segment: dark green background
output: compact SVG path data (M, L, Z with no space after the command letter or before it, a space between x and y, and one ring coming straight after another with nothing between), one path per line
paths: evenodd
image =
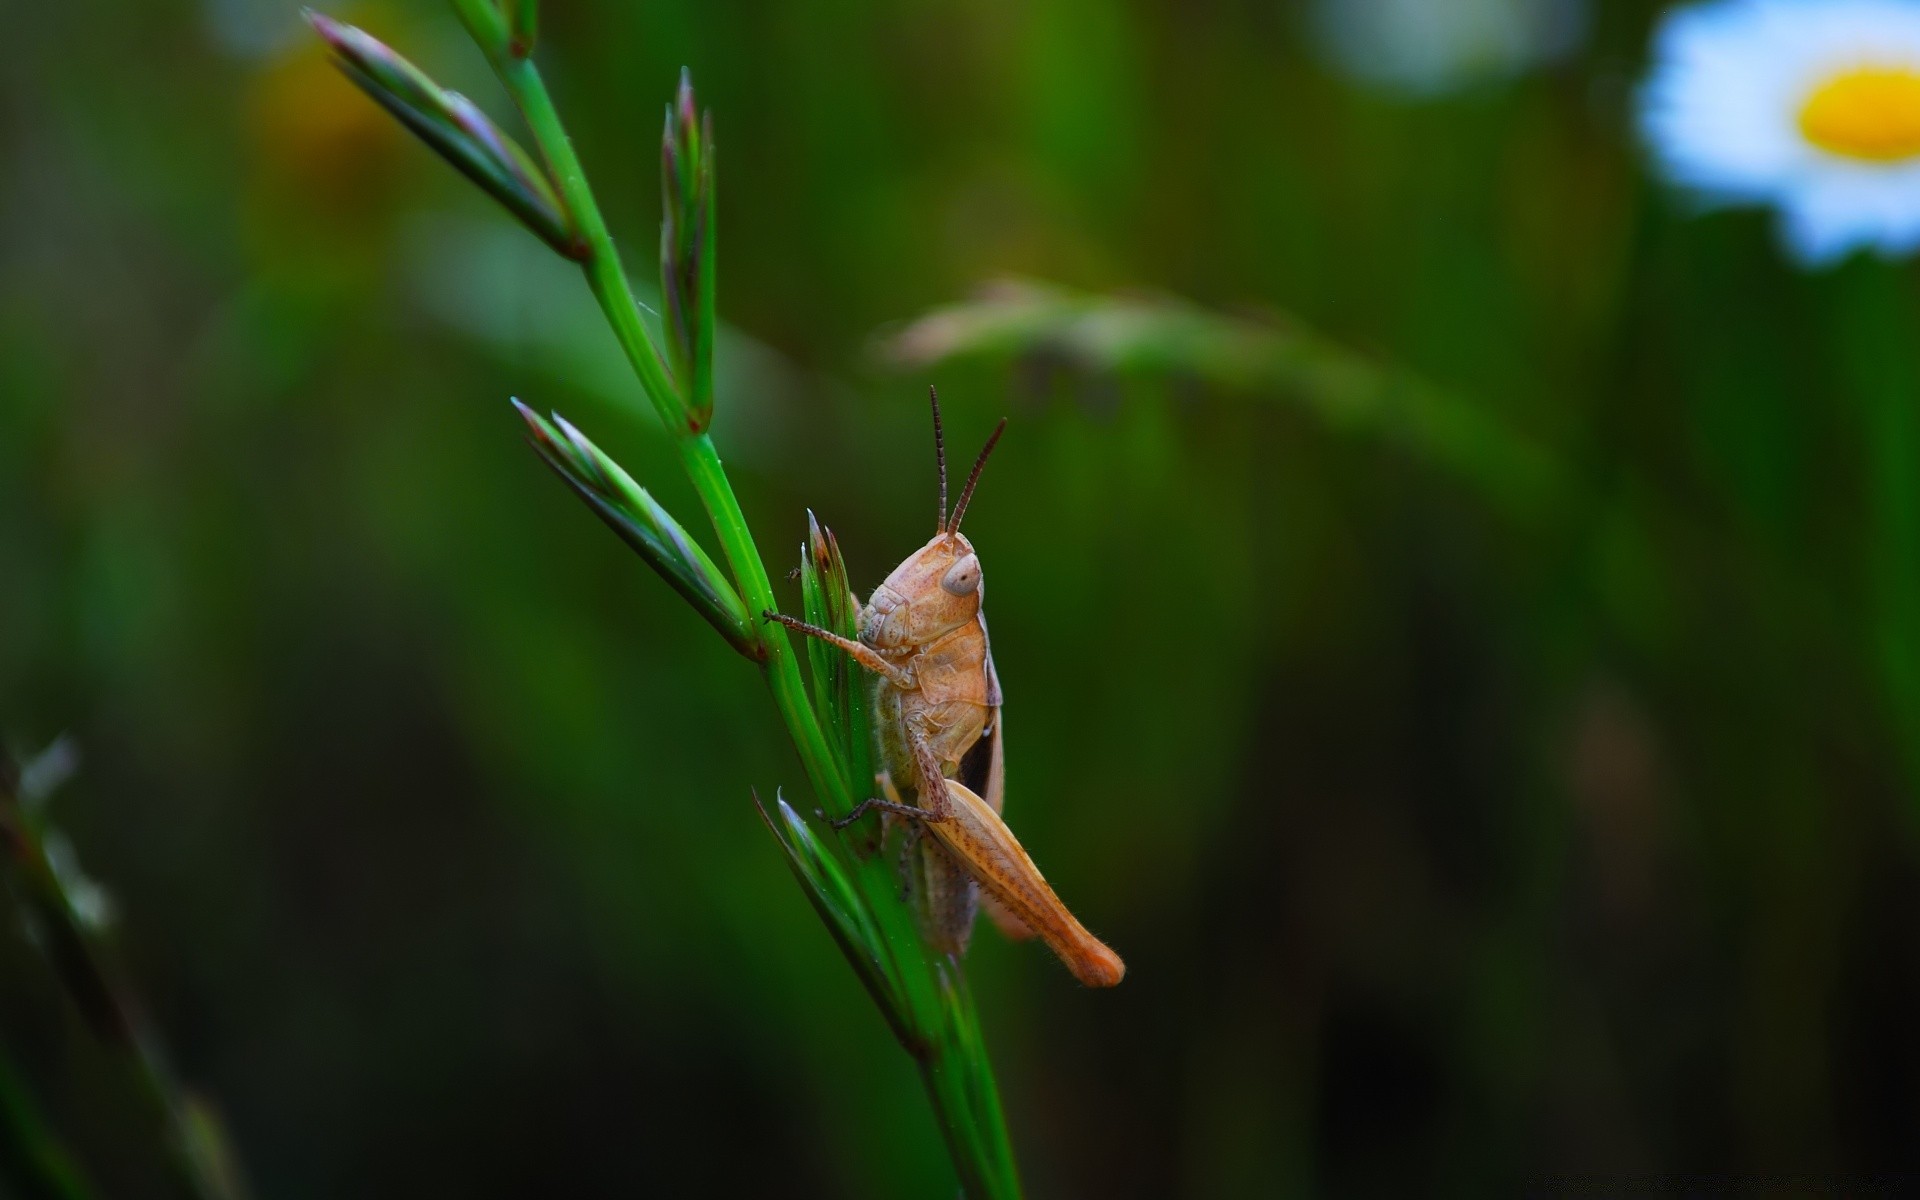
M967 524L985 561L1009 730L1009 819L1069 903L1129 961L1122 988L1085 992L1040 949L979 936L973 973L1030 1191L1038 1197L1482 1192L1631 1172L1834 1178L1920 1167L1920 868L1920 294L1912 269L1862 259L1814 276L1783 261L1764 214L1696 215L1649 176L1631 121L1653 6L1605 3L1575 59L1518 81L1417 103L1368 93L1317 64L1298 5L1269 0L550 1L540 57L636 275L652 275L660 111L685 63L718 123L723 380L717 436L765 552L784 570L814 508L868 587L929 534L935 504L922 392L941 383L956 457L1012 416ZM505 397L562 410L690 524L700 515L577 279L324 66L289 5L108 1L10 10L0 107L0 730L23 753L69 731L86 764L51 812L121 905L117 943L184 1075L221 1104L259 1194L950 1196L952 1175L911 1069L794 885L747 798L802 779L760 680L539 466ZM1566 503L1517 512L1392 444L1330 433L1286 396L1216 395L1182 377L981 366L899 375L874 366L875 332L1010 272L1099 291L1150 284L1219 308L1279 309L1540 439L1577 483ZM115 1065L91 1043L22 939L0 940L0 1040L107 1195L150 1194L154 1138ZM505 118L479 57L436 3L400 0L340 10Z

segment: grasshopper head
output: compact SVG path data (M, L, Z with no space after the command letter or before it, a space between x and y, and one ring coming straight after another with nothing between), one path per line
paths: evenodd
M983 585L979 559L965 536L944 530L898 566L874 592L861 627L862 640L880 650L899 650L924 645L974 620L980 611Z
M985 443L951 516L947 511L945 458L938 403L930 388L940 483L940 520L937 535L893 571L871 597L860 631L862 640L880 650L901 650L923 645L974 620L980 612L983 584L980 561L959 527L987 459L1005 427L1004 418Z

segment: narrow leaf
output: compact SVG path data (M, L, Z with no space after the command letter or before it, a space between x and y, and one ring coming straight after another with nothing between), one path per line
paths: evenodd
M609 457L565 420L542 418L516 399L513 404L527 424L533 448L591 509L672 586L742 654L759 662L764 656L764 647L739 595L713 560L670 514Z
M839 735L843 727L834 684L836 661L845 657L840 651L817 638L803 638L808 665L808 675L816 719L827 735L843 777L849 779L843 740ZM808 511L809 541L802 548L799 569L803 616L809 623L832 629L824 620L825 610L820 572L810 549L818 526L813 514Z
M689 74L683 70L676 103L668 108L662 140L662 205L661 264L667 347L674 374L696 430L704 428L710 420L713 401L713 352L716 321L714 183L711 118L699 114Z
M831 652L825 677L829 684L827 706L833 719L828 728L838 736L840 750L846 760L847 778L864 790L873 778L867 677L845 654ZM809 611L808 620L849 638L858 638L859 603L852 593L847 570L836 539L830 528L820 525L809 512L807 563L818 582L817 611ZM827 650L816 638L809 640Z
M798 882L901 1043L911 1049L926 1045L925 1035L908 1024L909 1007L900 981L894 977L896 961L848 870L783 798L776 795L777 822L755 794L753 798L757 810L781 847Z
M342 72L419 138L498 201L560 254L576 261L584 254L583 244L557 192L530 156L466 98L442 88L406 59L361 30L309 10L307 19L327 45Z

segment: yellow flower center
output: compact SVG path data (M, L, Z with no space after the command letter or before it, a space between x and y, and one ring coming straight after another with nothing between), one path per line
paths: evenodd
M1920 156L1920 72L1904 67L1860 67L1828 78L1809 94L1799 114L1799 128L1809 142L1833 154L1876 163L1889 163Z

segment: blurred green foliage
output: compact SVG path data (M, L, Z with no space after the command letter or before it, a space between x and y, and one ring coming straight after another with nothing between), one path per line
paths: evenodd
M1692 214L1645 176L1628 115L1653 5L1601 5L1580 51L1544 73L1423 102L1373 95L1313 59L1298 4L1175 0L784 4L549 3L539 51L637 276L656 239L659 104L685 63L717 116L720 338L715 433L763 547L799 546L809 506L834 527L862 589L925 537L935 501L922 398L938 382L957 444L1014 418L968 520L990 576L995 657L1009 698L1009 822L1084 920L1129 961L1121 989L1085 993L1037 948L977 938L974 984L1032 1193L1127 1196L1510 1190L1526 1182L1649 1171L1824 1176L1914 1169L1920 905L1920 294L1911 268L1861 260L1817 276L1784 265L1761 214ZM87 767L49 811L119 901L118 945L185 1080L218 1100L260 1195L530 1192L945 1195L952 1177L912 1072L804 903L747 797L800 779L759 681L527 452L508 394L567 413L683 521L696 507L573 274L327 68L288 4L105 1L11 12L0 268L0 728L18 752L73 733ZM1277 310L1349 361L1422 382L1546 457L1570 487L1529 519L1406 440L1332 436L1312 411L1187 371L1121 370L1017 352L900 376L875 367L874 336L1009 274L1100 297L1146 287L1215 313ZM159 1194L138 1102L22 938L0 937L0 1046L62 1142L106 1195ZM429 0L342 10L512 127L451 15Z

